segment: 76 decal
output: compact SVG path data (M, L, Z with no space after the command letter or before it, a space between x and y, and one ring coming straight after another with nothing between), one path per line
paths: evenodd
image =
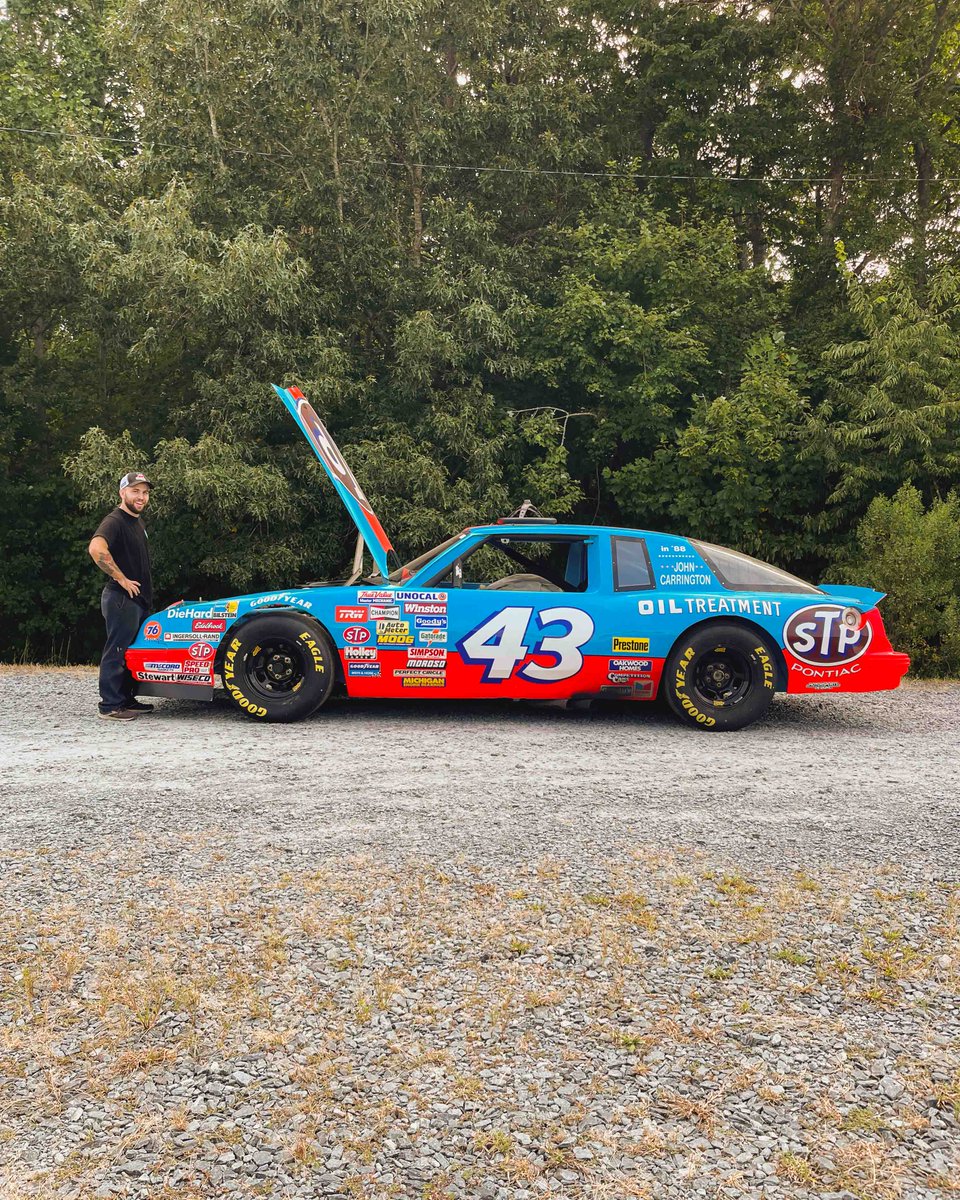
M548 665L528 661L517 673L518 678L537 683L549 683L571 677L579 672L583 664L582 647L594 634L594 621L585 611L567 607L547 608L535 614L532 607L510 607L493 614L456 644L464 661L484 664L483 682L501 682L510 678L518 665L530 654L549 655L555 660Z

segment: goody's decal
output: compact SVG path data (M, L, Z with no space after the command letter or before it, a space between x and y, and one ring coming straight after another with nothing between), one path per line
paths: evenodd
M844 666L865 654L872 640L872 627L865 621L857 627L843 622L844 609L838 605L816 604L807 606L797 611L784 624L783 637L785 648L801 662L813 667Z

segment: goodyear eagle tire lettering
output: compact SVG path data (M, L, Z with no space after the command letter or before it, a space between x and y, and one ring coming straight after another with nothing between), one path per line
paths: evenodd
M683 723L705 731L716 732L741 729L757 720L769 707L776 688L776 649L745 626L718 622L702 626L679 642L668 658L664 674L663 690L668 705Z
M228 641L222 664L222 681L232 703L246 715L267 722L291 722L306 717L325 702L333 685L333 651L325 634L313 620L298 613L273 612L259 615L235 631Z

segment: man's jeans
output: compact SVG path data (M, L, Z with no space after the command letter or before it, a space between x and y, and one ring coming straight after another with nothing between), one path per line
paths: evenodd
M101 598L101 611L106 623L106 642L100 664L99 685L101 700L99 707L102 713L125 708L133 697L133 680L125 666L125 651L136 637L146 613L138 601L129 597L124 591L107 586L103 590Z

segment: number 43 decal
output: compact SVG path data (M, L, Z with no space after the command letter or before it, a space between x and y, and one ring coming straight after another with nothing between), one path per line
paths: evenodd
M532 682L547 683L568 678L576 674L583 665L582 647L594 633L594 621L582 610L566 607L554 607L541 610L535 617L536 629L530 630L533 607L512 607L498 611L456 644L464 660L485 664L482 682L502 681L511 677L518 663L522 662L531 652L553 656L556 661L550 665L529 662L517 673L519 677ZM544 633L547 628L555 625L565 625L565 631L558 633Z

